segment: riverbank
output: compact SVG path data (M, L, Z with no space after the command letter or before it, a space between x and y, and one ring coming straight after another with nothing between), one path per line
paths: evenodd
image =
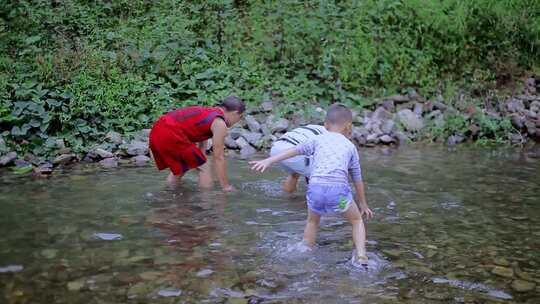
M539 157L540 153L534 143L540 139L540 104L539 83L533 78L527 78L519 93L504 97L494 95L480 103L476 100L463 96L452 102L445 101L441 95L433 99L427 99L412 90L407 94L389 96L373 100L370 106L362 107L352 107L354 114L353 140L359 147L372 147L382 145L396 148L403 145L418 143L432 143L452 146L464 143L475 143L483 145L512 145L524 148L530 157ZM145 129L126 135L111 130L104 136L101 142L81 149L84 153L77 153L60 138L53 143L55 148L47 157L38 157L28 153L22 155L7 148L4 139L0 136L0 151L4 151L0 158L0 166L9 167L17 173L45 176L51 173L56 167L63 167L76 162L96 162L104 168L115 168L122 164L145 165L150 161L148 146L149 129ZM286 113L275 109L283 109L282 104L279 100L265 100L255 107L250 107L242 121L230 130L225 143L230 156L245 159L252 157L255 153L269 149L274 141L284 133L296 127L310 123L322 124L325 114L324 106L316 106L305 103L297 103Z

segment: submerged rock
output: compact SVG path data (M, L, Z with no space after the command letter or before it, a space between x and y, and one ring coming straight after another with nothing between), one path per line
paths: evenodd
M531 291L535 289L536 285L535 283L522 280L518 280L520 279L513 281L511 286L513 290L514 290L518 292L526 292Z
M240 158L243 159L247 159L254 155L257 151L256 149L249 145L245 146L240 150Z
M78 281L73 281L68 283L67 282L67 287L69 291L77 291L81 290L84 286L84 282Z
M114 240L120 240L124 237L120 234L112 233L95 233L94 236L95 237L102 240L109 240L107 241Z
M149 157L145 155L139 155L132 158L131 159L132 162L137 166L143 166L145 165L151 160L150 157Z
M492 270L491 272L494 274L502 277L511 278L514 276L514 271L510 268L499 266L495 266Z
M8 273L19 272L23 270L25 268L21 265L7 265L9 266L0 267L0 273Z
M164 290L160 290L158 293L159 296L166 297L177 297L181 295L182 293L182 291L181 290L171 289L166 289Z
M197 277L207 277L211 275L211 274L215 272L214 271L210 269L205 269L198 271L196 274Z
M102 160L98 163L104 168L114 168L118 167L118 161L114 158L107 158Z

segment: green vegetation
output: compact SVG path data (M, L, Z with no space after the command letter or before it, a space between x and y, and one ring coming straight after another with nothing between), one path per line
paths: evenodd
M446 91L448 86L463 88L477 94L527 72L539 73L540 69L540 3L536 0L377 0L347 1L270 1L76 0L4 0L0 8L0 131L10 147L44 156L55 148L56 138L62 138L78 153L112 129L124 133L147 127L161 113L180 105L213 103L225 95L237 94L253 104L269 98L292 102L325 104L337 100L367 107L369 97L389 94L413 88L427 96ZM507 123L478 117L483 137L497 139ZM462 129L466 123L457 118L448 120L439 133L449 134Z

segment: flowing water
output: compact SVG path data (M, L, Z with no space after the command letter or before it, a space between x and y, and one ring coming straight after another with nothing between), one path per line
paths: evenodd
M105 171L81 165L44 180L34 180L4 172L0 173L0 303L540 303L540 161L526 158L516 151L461 148L458 152L432 147L394 150L362 149L361 154L368 201L376 216L367 223L370 266L367 271L350 266L352 246L350 225L338 216L323 218L316 248L310 252L299 246L306 217L303 183L295 195L285 195L279 188L284 175L277 167L262 175L250 172L247 162L232 160L229 165L232 181L240 191L226 195L216 191L195 191L195 175L190 174L180 188L172 190L164 186L165 174L150 167Z

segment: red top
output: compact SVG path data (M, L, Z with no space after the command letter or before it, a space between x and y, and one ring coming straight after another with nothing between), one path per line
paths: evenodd
M224 113L222 109L217 107L190 106L188 107L182 108L166 113L163 117L169 126L176 130L180 131L192 142L202 142L212 137L211 125L215 119L219 117L224 119Z

